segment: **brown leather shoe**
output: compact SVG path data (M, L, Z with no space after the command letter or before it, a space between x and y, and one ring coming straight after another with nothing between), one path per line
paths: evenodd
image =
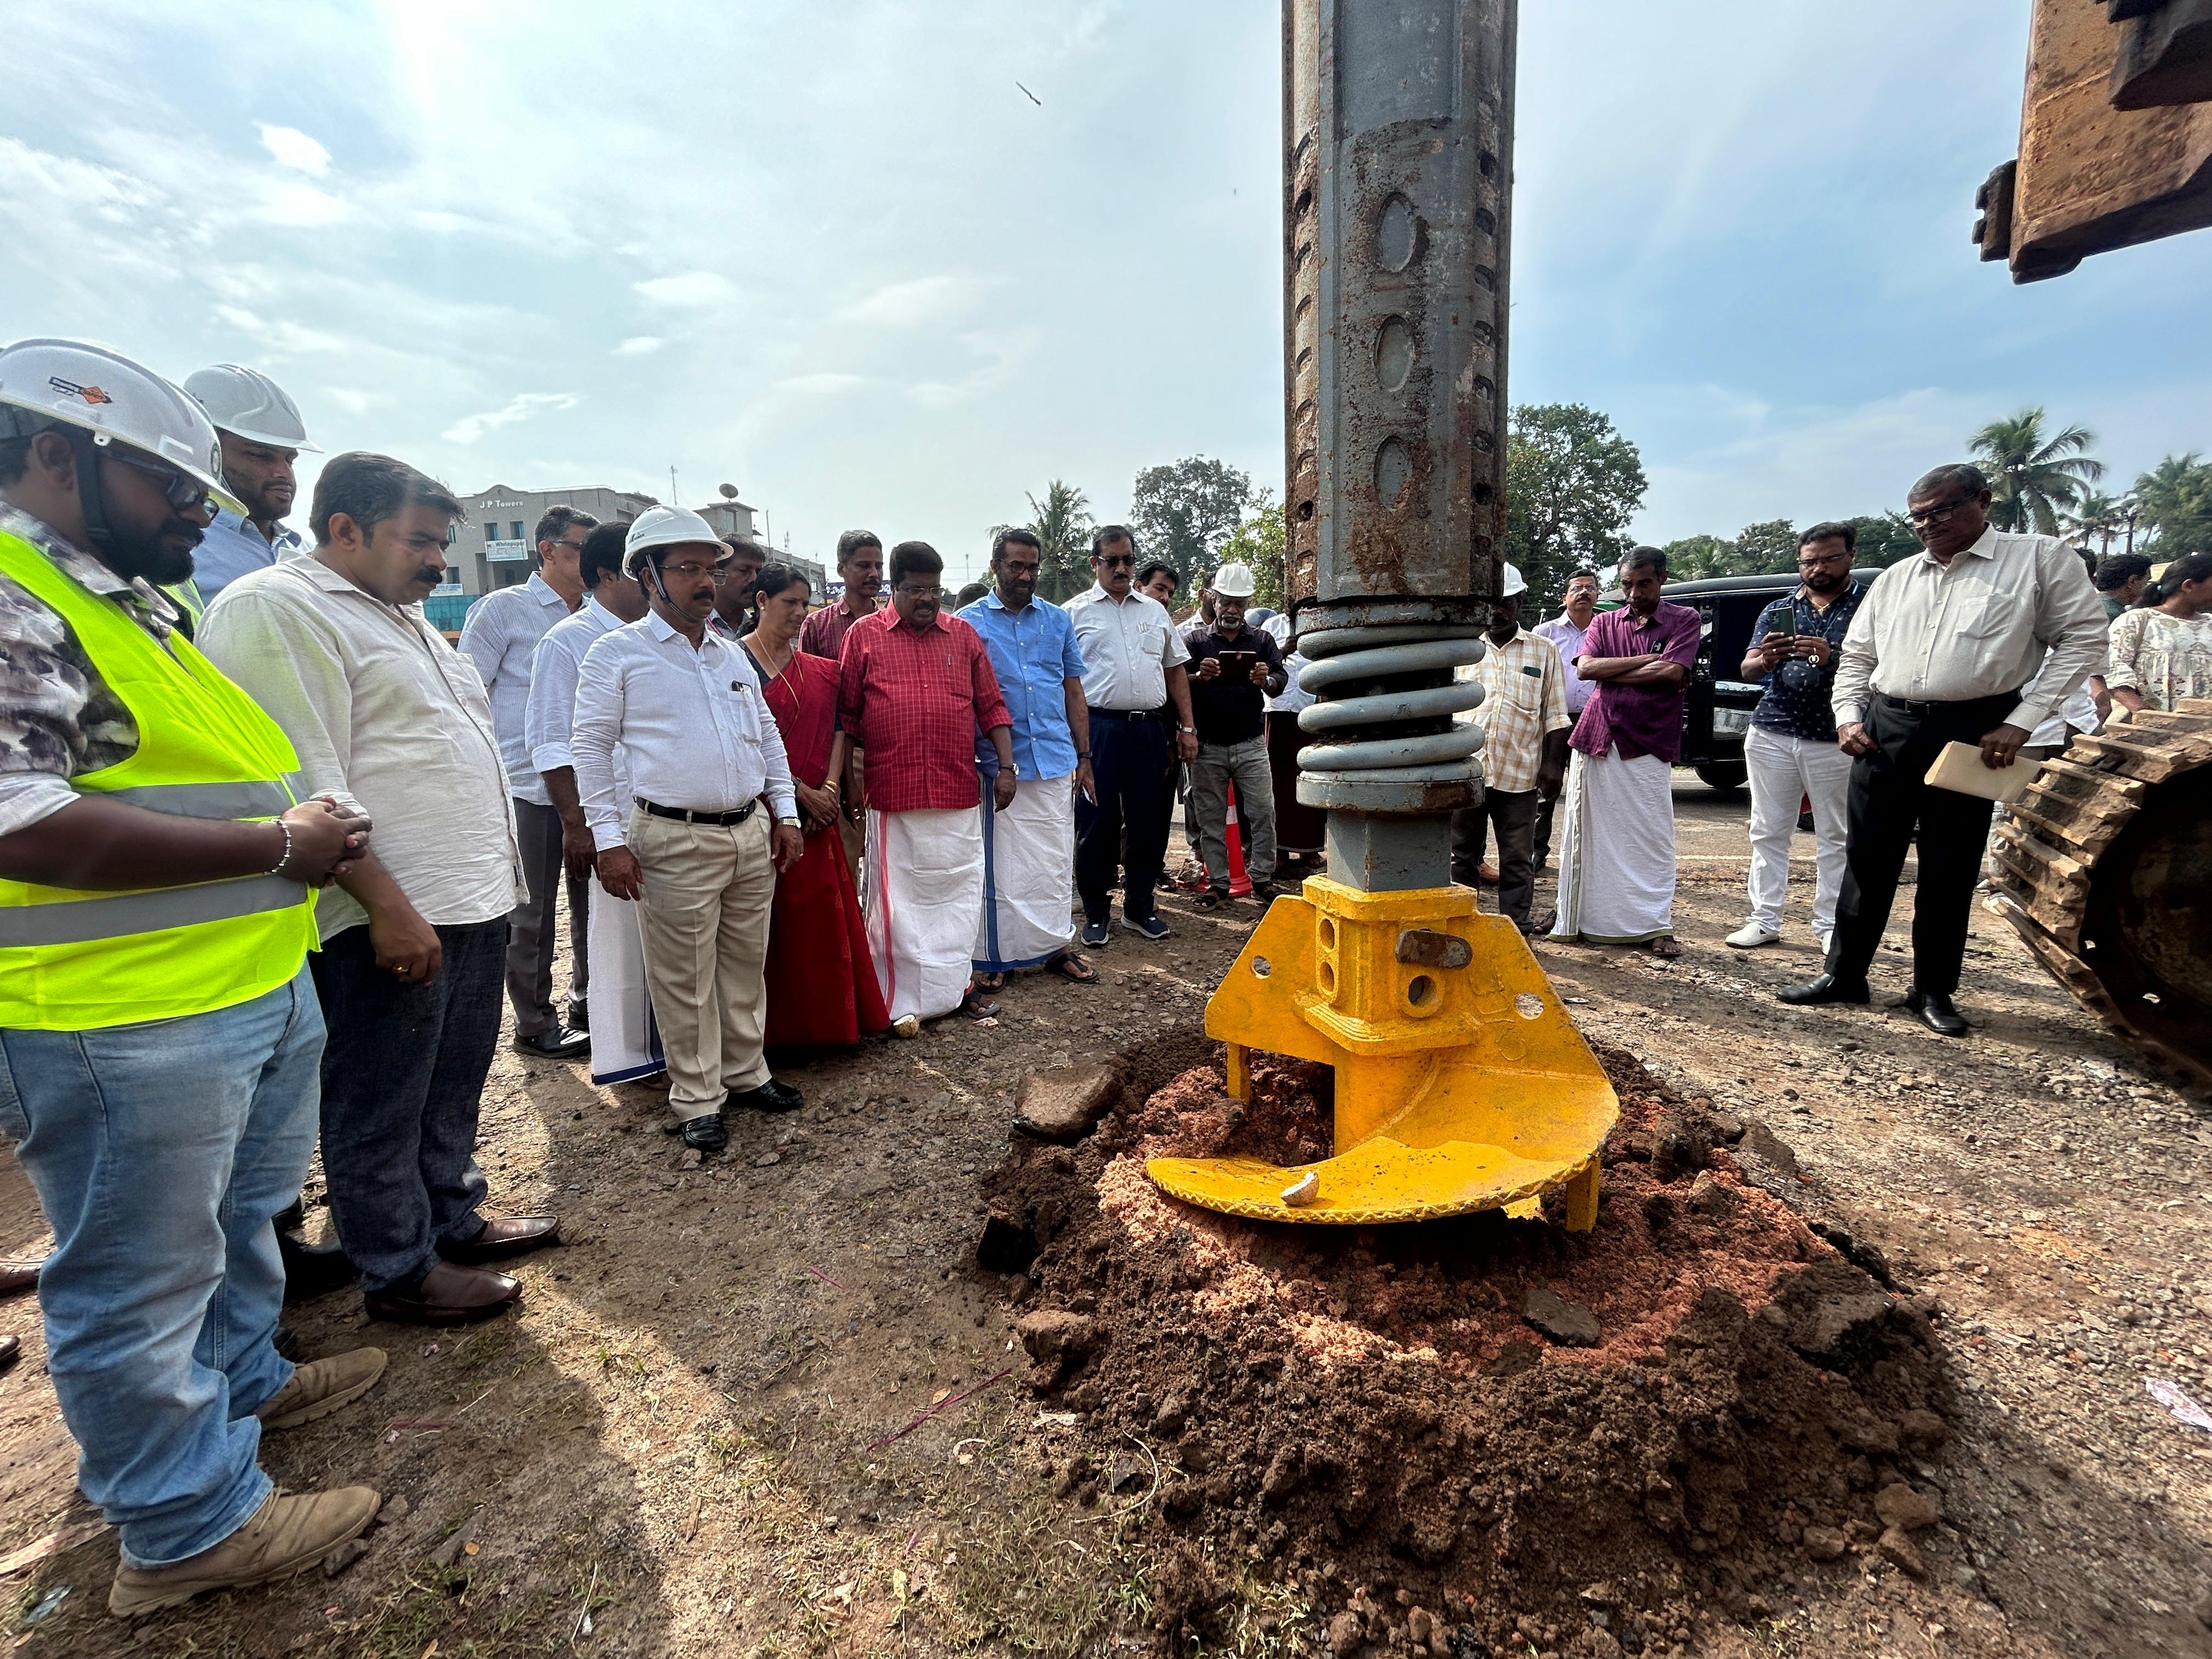
M34 1289L38 1285L42 1261L9 1260L0 1263L0 1297L9 1297Z
M515 1279L489 1270L441 1261L413 1285L400 1285L364 1296L365 1309L373 1319L436 1326L457 1326L494 1317L511 1309L520 1297L522 1287Z
M3 1371L12 1366L20 1355L21 1348L21 1338L15 1335L0 1336L0 1371Z
M487 1218L477 1237L465 1243L441 1243L440 1254L449 1261L470 1266L510 1258L559 1243L559 1219L550 1215Z
M257 1585L289 1577L313 1567L335 1547L359 1535L373 1521L381 1503L378 1492L365 1487L348 1487L319 1493L289 1495L274 1492L247 1522L224 1540L191 1558L154 1569L119 1567L112 1585L108 1609L118 1617L132 1618L180 1604L204 1592Z

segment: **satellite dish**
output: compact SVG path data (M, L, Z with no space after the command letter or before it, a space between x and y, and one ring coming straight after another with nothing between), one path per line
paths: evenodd
M719 493L726 499L734 501L738 499L739 492L735 485L726 483L719 486Z

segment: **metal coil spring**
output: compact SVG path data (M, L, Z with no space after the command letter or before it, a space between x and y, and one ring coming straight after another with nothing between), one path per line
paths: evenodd
M1310 660L1298 677L1299 687L1321 699L1298 714L1300 730L1324 739L1301 749L1297 758L1301 770L1326 773L1356 772L1378 781L1419 782L1466 775L1484 740L1480 726L1455 724L1449 730L1395 737L1367 735L1376 726L1431 722L1479 708L1484 697L1480 683L1454 678L1437 685L1394 690L1382 682L1407 676L1443 674L1480 661L1486 653L1480 628L1468 626L1405 624L1322 630L1299 636L1297 649ZM1362 736L1328 740L1328 734L1353 731Z

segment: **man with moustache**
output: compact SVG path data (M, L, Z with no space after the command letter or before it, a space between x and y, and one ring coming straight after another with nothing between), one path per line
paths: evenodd
M854 528L840 534L834 561L843 586L840 600L811 613L801 625L798 646L802 652L837 661L845 635L853 625L878 609L884 562L883 544L875 532ZM848 869L856 875L865 847L865 788L863 756L858 748L850 748L842 783L840 831Z
M195 557L191 586L203 607L239 577L307 551L304 539L282 522L295 503L297 489L294 465L301 451L320 453L308 439L297 404L279 386L260 372L230 363L203 368L186 379L184 388L204 407L221 439L223 481L244 511L219 507Z
M303 963L313 940L313 889L363 856L368 823L307 793L285 734L182 636L160 586L187 580L221 477L216 432L183 391L116 353L68 341L31 339L0 349L0 1119L56 1238L38 1279L50 1376L80 1455L77 1484L118 1530L121 1557L108 1607L128 1616L293 1574L368 1528L380 1500L366 1487L282 1496L258 1464L260 1438L339 1408L377 1381L385 1355L365 1347L294 1369L273 1346L285 1281L272 1221L297 1191L313 1151L323 1020Z
M697 513L659 507L644 513L628 531L625 567L650 607L641 619L603 635L585 653L578 678L569 745L578 792L596 844L598 876L609 896L638 903L647 975L670 1076L672 1126L689 1148L707 1154L726 1146L725 1107L783 1113L803 1104L799 1091L773 1079L763 1056L766 957L776 875L804 855L796 796L780 732L745 651L711 625L729 551Z
M377 848L320 897L314 978L330 1034L323 1066L322 1146L330 1206L345 1255L361 1269L367 1310L373 1318L449 1326L499 1315L520 1297L519 1282L487 1265L557 1242L556 1217L484 1217L485 1182L473 1158L482 1091L498 1038L509 916L521 895L519 845L491 711L478 672L425 621L419 602L443 580L459 504L435 480L388 456L354 452L332 458L319 477L311 511L315 555L240 577L210 609L202 630L207 650L289 734L309 785L359 800L377 822Z
M1552 643L1560 656L1569 719L1578 720L1595 689L1576 672L1574 664L1582 649L1584 635L1595 615L1600 589L1599 578L1592 572L1580 570L1568 578L1561 615L1539 623L1528 632ZM1534 834L1534 870L1541 873L1550 860L1553 836L1553 818L1558 799L1565 781L1563 774L1552 781L1548 793L1540 784Z
M766 551L753 541L732 534L719 538L726 553L726 561L717 580L714 611L707 624L726 640L738 640L751 628L750 614L757 578L767 562Z

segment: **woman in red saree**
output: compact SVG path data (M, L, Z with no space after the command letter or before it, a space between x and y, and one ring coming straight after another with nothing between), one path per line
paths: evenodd
M811 596L808 580L788 565L772 563L762 571L756 587L754 626L741 641L754 665L785 746L803 820L805 854L777 879L765 970L768 1047L849 1045L888 1026L889 1018L866 945L858 897L840 839L837 779L842 776L848 739L835 729L839 665L796 648Z

